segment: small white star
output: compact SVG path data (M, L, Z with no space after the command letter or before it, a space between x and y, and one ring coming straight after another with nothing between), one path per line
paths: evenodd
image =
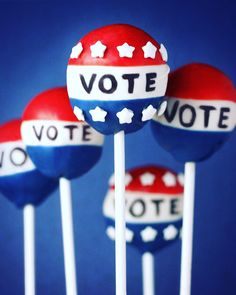
M142 121L147 121L152 119L156 112L158 110L156 109L151 105L150 105L142 111Z
M183 173L179 173L177 177L178 179L179 184L182 186L184 186L184 174Z
M107 112L102 109L101 108L97 106L95 109L89 111L90 115L91 113L92 119L93 121L98 122L98 121L101 122L105 122L105 118L107 114Z
M125 181L124 179L125 185L126 186L128 186L132 180L133 179L131 175L128 173L126 173L125 176ZM114 174L110 177L109 181L109 185L111 186L115 185L115 178Z
M107 47L106 45L105 47L105 45L100 42L102 41L97 41L96 43L90 46L91 52L91 56L95 58L95 57L99 57L103 58L104 56L105 51Z
M155 240L158 233L157 230L156 230L153 228L149 226L147 227L143 230L140 233L141 236L143 241L146 242L150 242Z
M128 123L128 124L132 123L132 118L134 115L133 111L126 108L124 108L124 109L116 114L116 115L119 119L119 123L122 124Z
M145 173L140 176L140 180L143 186L149 186L153 184L155 180L155 178L156 178L154 174L147 172Z
M150 58L155 59L157 49L156 46L155 46L149 41L148 41L145 46L142 47L142 48L144 52L144 58Z
M136 48L131 46L127 43L122 44L124 45L118 46L117 45L117 49L119 52L119 56L121 57L125 57L132 58L133 56L133 52L135 49Z
M178 232L178 231L175 226L171 225L170 225L163 230L164 239L167 240L172 240L177 236Z
M162 102L158 110L157 115L158 117L162 116L165 112L167 107L167 101L163 101L165 102Z
M162 57L163 61L167 62L168 60L168 53L164 45L162 44L161 43L159 51Z
M172 187L176 185L176 179L175 175L170 172L166 172L163 176L162 179L165 184L166 187Z
M112 240L115 240L115 228L113 226L109 226L108 228L107 226L106 232L107 236Z
M125 232L126 238L126 242L132 242L134 235L133 231L129 230L131 229L126 228Z
M75 106L73 110L73 111L75 115L79 121L84 121L85 119L83 113L83 112L79 107Z
M73 47L71 53L70 58L78 58L82 52L83 50L82 43L80 42L75 46Z

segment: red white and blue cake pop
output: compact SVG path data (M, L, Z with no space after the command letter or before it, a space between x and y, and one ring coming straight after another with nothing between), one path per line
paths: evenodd
M23 207L28 204L37 205L43 201L57 186L58 182L41 174L36 168L27 154L25 146L22 141L20 132L21 122L20 118L8 122L0 126L0 177L0 191L12 202L19 207Z
M150 166L143 167L132 169L126 173L126 190L125 194L126 204L126 242L134 246L143 253L148 252L155 253L175 241L179 239L182 225L182 213L183 189L182 178L172 171L162 167ZM107 225L107 234L111 239L115 240L115 225L114 220L115 210L114 189L113 178L110 179L110 187L103 204L103 213L105 217Z
M192 161L201 161L211 156L228 138L234 129L236 120L235 104L236 100L236 92L232 81L221 71L209 65L197 63L186 65L176 70L170 74L167 91L168 106L166 111L163 116L159 117L155 116L152 121L152 131L159 144L174 156L178 160L185 162Z
M99 159L101 155L104 136L100 134L86 123L82 121L78 121L71 108L68 97L67 91L65 87L57 87L41 93L34 98L25 109L21 130L23 140L27 147L27 150L32 160L40 171L49 176L57 178L62 177L70 179L80 176L88 171Z
M133 132L143 127L144 124L152 118L161 104L166 90L169 68L167 64L167 52L163 44L159 44L149 35L141 29L125 24L116 24L107 26L94 30L81 39L79 43L75 46L72 49L67 70L67 84L70 100L77 118L86 121L97 130L104 134L113 134L123 130L127 133Z

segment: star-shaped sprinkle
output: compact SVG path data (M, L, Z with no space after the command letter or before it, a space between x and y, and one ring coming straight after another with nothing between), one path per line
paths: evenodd
M167 107L167 101L163 101L165 102L162 102L158 110L157 115L158 117L162 116L165 112Z
M83 112L79 107L75 106L73 110L73 111L75 115L79 121L84 121L85 119L83 113Z
M101 41L97 41L96 43L90 46L91 52L91 56L95 58L96 57L98 57L103 58L104 56L105 51L107 47L106 45L105 47L104 43L103 45Z
M163 176L162 179L165 184L166 187L172 187L176 185L176 179L175 175L170 172L166 172Z
M153 185L154 182L156 177L155 176L154 174L147 172L143 174L140 177L141 184L144 186L148 186Z
M124 45L118 46L117 45L117 49L119 52L119 56L121 57L125 57L132 58L133 56L133 52L135 49L135 47L131 46L127 43L122 44Z
M168 53L164 45L162 44L161 43L159 51L162 57L163 61L167 62L168 60Z
M118 117L120 125L121 124L125 124L125 123L129 124L132 123L132 119L134 115L133 111L129 109L125 108L124 109L116 114L117 118Z
M150 105L142 111L142 121L147 121L152 119L156 112L158 110L156 109L151 105Z
M158 233L157 230L156 230L153 228L149 226L147 227L143 230L140 233L141 237L144 242L151 242L155 240Z
M75 46L73 47L71 53L70 58L78 58L82 52L83 50L82 43L80 42Z
M131 229L126 228L125 233L126 238L126 242L132 242L134 235L133 231L129 230Z
M182 186L184 186L184 174L183 173L179 173L177 177L178 179L179 184Z
M131 175L128 173L126 173L125 176L125 181L124 179L125 185L126 186L128 186L132 180L133 179ZM109 181L109 185L112 186L115 184L115 178L114 174L110 177Z
M105 122L105 118L107 114L107 112L102 109L101 108L97 106L95 109L89 111L90 115L91 113L92 119L95 122Z
M171 225L170 225L164 229L163 232L164 239L167 241L169 240L173 240L175 237L176 239L176 237L178 233L178 231L175 226Z
M144 52L144 58L150 58L155 59L157 49L156 46L155 46L149 41L148 41L145 46L142 47L142 48Z
M108 228L107 226L106 232L107 236L112 240L115 240L115 228L113 226L109 226Z

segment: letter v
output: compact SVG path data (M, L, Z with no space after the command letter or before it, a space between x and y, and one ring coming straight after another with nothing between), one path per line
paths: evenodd
M90 79L89 84L87 84L83 75L81 73L80 75L80 79L84 89L85 89L86 92L90 94L91 91L95 80L97 75L98 74L92 74L91 78Z

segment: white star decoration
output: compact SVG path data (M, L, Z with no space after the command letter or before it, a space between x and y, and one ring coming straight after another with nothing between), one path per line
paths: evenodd
M184 186L184 174L183 173L179 173L177 177L178 179L179 184L182 186Z
M83 112L79 107L75 106L73 110L73 111L75 115L79 121L84 121L85 119L83 113Z
M164 239L168 241L168 240L172 240L173 239L177 236L178 232L178 231L175 226L171 225L170 225L163 230Z
M133 52L135 49L136 48L131 46L127 43L122 44L124 45L118 46L117 45L117 49L119 52L119 56L121 57L125 57L132 58L133 56Z
M128 186L132 180L132 176L130 174L126 173L125 176L125 181L124 179L125 183L125 186ZM114 174L110 177L109 181L109 185L111 186L115 184L115 178Z
M82 52L83 50L83 48L81 42L80 42L75 46L73 47L71 53L70 58L78 58Z
M91 52L91 56L95 58L96 57L102 57L100 58L104 57L105 49L106 51L107 46L105 46L105 45L100 42L102 41L97 41L95 44L90 46Z
M115 228L112 226L108 226L106 230L106 233L108 237L112 240L115 240ZM131 229L126 228L125 231L126 242L132 242L134 235L133 231L129 230Z
M156 109L151 105L150 105L142 111L142 121L147 121L151 119L152 119L155 114L157 110L158 109Z
M142 48L144 52L144 58L150 58L155 59L157 49L156 46L155 46L149 41L148 41L145 46L142 47Z
M158 117L162 116L165 112L167 107L167 101L163 101L165 102L162 102L158 110L157 115Z
M143 241L145 242L149 242L154 241L158 233L155 229L149 226L147 227L143 230L140 233L141 236Z
M153 184L155 180L155 178L156 178L154 174L147 172L145 173L140 176L140 180L143 186L149 186Z
M163 182L164 182L166 187L172 187L176 185L176 179L175 175L169 172L168 172L164 174L162 178Z
M89 111L90 115L91 113L92 119L93 121L98 122L105 122L105 118L107 114L107 112L102 109L101 108L97 106L95 109Z
M113 226L109 226L108 228L107 226L106 232L107 236L112 240L115 240L115 228Z
M168 53L164 45L162 43L159 50L159 51L161 54L163 61L167 62L168 60Z
M128 124L132 123L132 118L134 115L133 111L126 108L124 108L124 109L116 114L117 118L118 117L120 125L121 124L123 124L128 123Z
M125 232L126 238L126 242L132 242L134 235L133 231L129 230L131 229L126 228Z

